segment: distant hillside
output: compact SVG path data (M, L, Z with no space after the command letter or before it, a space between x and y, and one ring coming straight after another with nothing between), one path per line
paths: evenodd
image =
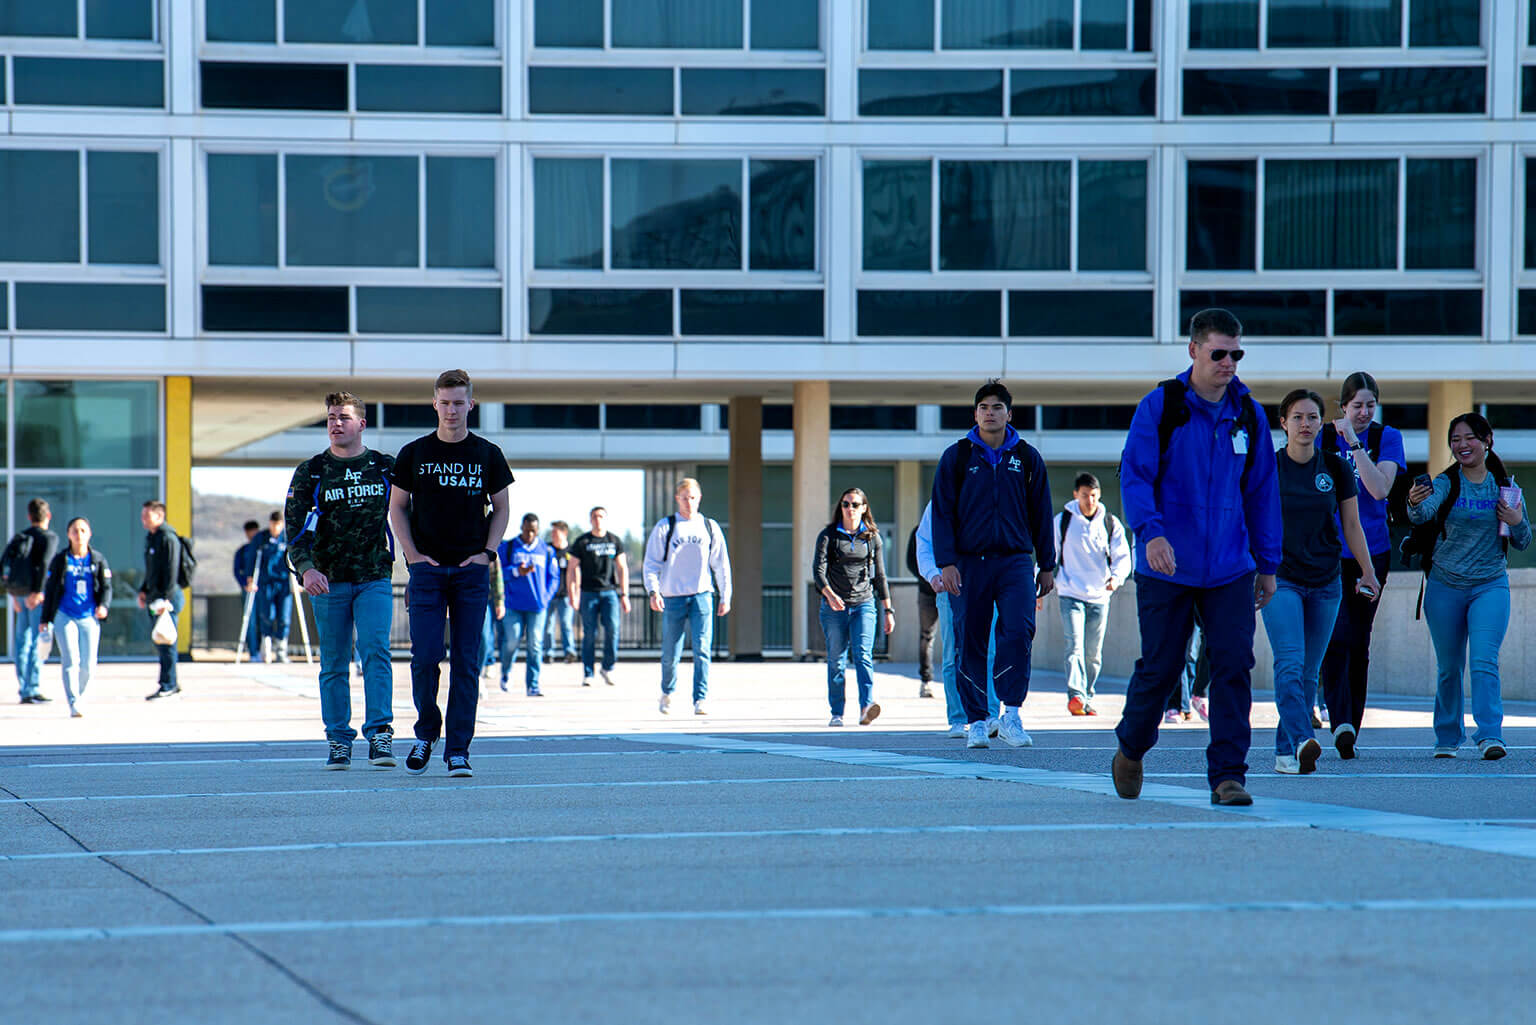
M198 564L193 587L198 594L236 593L238 589L231 572L234 553L246 540L242 525L247 520L256 519L265 529L270 513L279 506L241 497L193 491L194 540Z

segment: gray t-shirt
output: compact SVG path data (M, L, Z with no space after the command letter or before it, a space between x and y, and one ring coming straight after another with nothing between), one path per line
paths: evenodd
M1498 533L1498 522L1495 512L1499 496L1497 480L1490 471L1481 483L1472 484L1462 474L1458 499L1445 524L1446 536L1437 540L1430 576L1441 583L1460 588L1472 588L1499 578L1506 572L1506 558ZM1450 493L1450 478L1443 473L1433 481L1434 493L1418 506L1408 506L1409 518L1415 524L1430 522ZM1527 550L1533 539L1528 510L1522 502L1522 522L1511 528L1510 543L1519 550Z

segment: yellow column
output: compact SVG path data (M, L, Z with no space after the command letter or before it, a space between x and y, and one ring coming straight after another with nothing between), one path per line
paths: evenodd
M1452 463L1452 458L1447 439L1450 421L1456 416L1473 410L1473 387L1471 381L1439 381L1430 383L1427 424L1428 439L1428 467L1431 475L1435 475Z
M804 656L810 649L810 569L815 538L826 523L830 486L830 383L826 381L799 381L794 383L793 521L791 550L788 554L792 564L792 643L794 656Z
M167 509L167 520L180 536L193 535L191 470L192 452L192 390L190 377L178 376L165 378L164 458L165 502ZM190 654L192 635L192 607L189 593L178 619L178 651Z

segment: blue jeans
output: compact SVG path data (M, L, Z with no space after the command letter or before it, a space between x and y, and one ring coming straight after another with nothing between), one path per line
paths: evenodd
M261 636L273 638L274 643L285 642L290 632L292 605L291 587L285 574L280 581L262 585L257 592L257 606Z
M525 685L528 693L534 695L538 690L543 658L543 645L546 611L542 609L536 610L518 610L508 609L503 621L505 638L500 657L501 667L501 680L504 686L510 678L512 668L515 664L520 643L526 647Z
M319 686L321 710L327 740L351 744L358 734L350 725L351 711L350 665L354 647L363 667L365 714L362 733L369 740L379 733L392 734L392 672L389 643L393 606L391 580L387 577L362 583L331 581L329 593L310 596L317 628L320 659Z
M249 599L250 609L244 640L246 655L250 662L260 661L261 651L262 623L261 596L260 592L246 592L241 590L242 604Z
M1277 579L1277 592L1261 612L1274 655L1274 698L1279 716L1275 743L1277 756L1294 755L1304 742L1314 738L1311 716L1320 667L1336 622L1342 591L1341 579L1337 576L1327 583L1312 588L1284 578Z
M823 597L819 607L819 618L826 640L828 699L832 715L841 717L844 713L846 696L845 677L846 664L851 656L856 676L860 711L872 704L872 656L876 630L876 606L873 598L835 612Z
M937 593L936 599L943 650L941 674L945 694L947 721L950 726L967 724L965 711L960 699L956 683L956 669L957 655L953 624L953 616L948 593ZM987 662L987 705L989 718L998 717L998 702L992 682L992 675L996 646L995 629L988 645ZM994 628L997 617L994 611Z
M1470 656L1472 713L1477 726L1473 741L1502 740L1502 711L1499 656L1511 613L1511 600L1507 575L1472 588L1458 588L1429 577L1425 587L1424 612L1435 651L1438 671L1434 718L1435 744L1458 747L1464 738L1463 666Z
M1253 643L1256 621L1254 610L1254 575L1249 572L1221 586L1206 588L1189 587L1139 573L1136 593L1142 652L1127 687L1124 715L1115 729L1120 749L1127 758L1138 761L1156 744L1159 727L1171 693L1180 684L1197 607L1205 633L1207 654L1211 668L1209 716L1210 740L1206 749L1208 784L1213 788L1227 779L1243 784L1247 772L1246 758L1251 742L1251 671L1254 664Z
M489 576L484 565L435 566L423 560L408 565L409 579L405 592L412 648L411 665L413 698L418 714L414 729L415 739L435 742L447 727L444 758L467 754L475 727L485 611L489 600ZM445 720L437 705L440 679L440 664L446 652L450 658L448 710ZM445 624L451 637L445 650Z
M663 694L671 694L675 688L676 668L683 651L683 628L687 625L693 653L693 701L701 701L707 695L713 631L713 592L706 591L695 595L664 597L661 656L661 689Z
M1089 704L1095 695L1095 685L1101 666L1103 641L1107 620L1108 602L1094 603L1063 595L1059 597L1064 639L1067 694Z
M16 646L15 663L20 697L27 698L39 693L41 666L38 656L38 629L41 622L42 604L30 609L26 607L24 595L15 597L16 603L20 605L20 610L15 613L15 630Z
M504 619L497 619L492 608L488 604L482 634L482 652L480 663L482 668L488 667L498 660L504 644Z
M566 599L566 594L563 588L546 611L545 651L551 653L559 653L568 657L576 655L574 623L574 610ZM555 637L557 623L560 631L560 645L556 648Z
M604 631L604 639L601 666L606 671L612 671L616 662L621 610L619 595L616 590L607 590L599 592L581 591L581 612L583 633L581 656L586 676L592 676L596 659L596 637L600 622Z
M1020 708L1028 694L1035 623L1036 588L1033 557L1026 554L961 555L956 562L962 579L961 594L949 596L959 657L956 671L957 688L969 722L983 721L989 714L989 695L995 690L1000 705Z
M177 666L178 654L176 645L154 645L159 663L158 684L163 689L178 688L177 675ZM181 589L173 588L164 598L172 604L171 614L173 618L178 618L184 603L184 597ZM157 614L145 608L151 630L157 618Z

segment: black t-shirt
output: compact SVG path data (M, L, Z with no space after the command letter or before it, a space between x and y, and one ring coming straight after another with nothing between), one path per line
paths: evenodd
M580 567L581 575L580 585L583 592L597 592L617 589L617 558L625 553L623 542L610 531L600 538L588 532L576 539L568 548L569 555L577 559Z
M471 432L460 442L443 442L434 431L405 445L396 456L392 484L411 495L409 520L416 550L444 565L455 565L486 549L491 497L504 489L515 480L499 447Z
M1308 463L1295 463L1282 446L1277 455L1279 487L1284 527L1282 562L1277 575L1304 586L1311 587L1325 585L1340 574L1341 543L1334 515L1341 503L1357 495L1353 470L1335 453L1318 449Z

